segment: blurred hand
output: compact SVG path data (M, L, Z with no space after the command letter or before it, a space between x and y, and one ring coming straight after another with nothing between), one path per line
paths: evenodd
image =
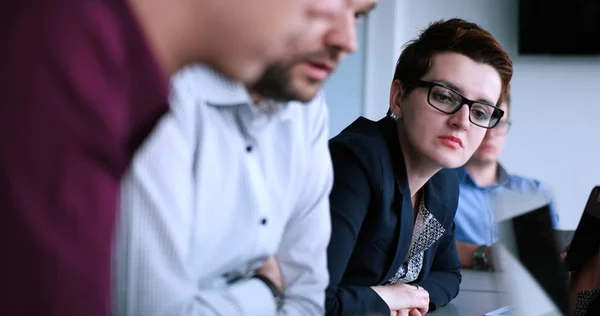
M392 316L421 316L424 315L420 313L419 310L415 309L403 309L405 310L396 311L392 311Z
M410 309L409 316L420 316L425 315L420 312L420 311L416 309L412 309L411 311Z
M494 271L501 271L505 268L507 264L507 260L505 250L497 243L495 243L486 249L486 256L490 265Z
M418 287L414 285L404 284L396 284L392 285L378 286L371 287L387 304L391 311L398 312L394 315L418 316L423 315L428 312L429 302L429 293L421 287ZM414 313L413 311L411 315L411 310L416 310L419 314Z
M264 263L261 267L256 270L256 275L261 275L271 280L280 291L284 292L283 278L281 272L277 259L273 256L270 256Z
M560 255L561 261L565 262L564 261L568 252L570 248L570 245L568 245Z

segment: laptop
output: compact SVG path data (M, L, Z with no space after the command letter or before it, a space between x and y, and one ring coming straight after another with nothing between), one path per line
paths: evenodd
M576 272L600 250L600 186L596 186L592 190L577 228L573 234L564 262L560 261L560 253L564 248L563 244L559 246L552 226L548 201L541 194L517 194L500 197L497 201L499 224L502 237L500 241L512 259L512 264L506 269L512 282L511 290L513 294L512 306L489 312L488 315L546 315L553 312L559 315L569 315L567 272ZM538 304L545 301L546 305Z
M580 271L588 271L586 273L593 273L585 264L593 263L600 249L600 186L596 186L591 192L586 205L574 234L572 241L565 258L566 267L575 288L572 290L584 292L578 292L577 296L582 295L578 300L577 308L581 309L579 313L585 311L585 315L600 315L600 298L597 291L598 281L594 279L589 279L591 275L580 275ZM593 269L598 267L590 267Z
M565 258L565 262L568 272L574 272L579 271L585 262L586 262L593 256L597 254L600 247L600 186L596 186L591 192L583 213L574 234Z
M509 285L510 307L496 311L496 315L525 315L529 316L544 315L569 315L566 269L560 258L560 253L555 236L550 213L549 201L543 194L536 192L521 193L513 192L496 197L496 205L501 248L506 252L505 257L509 259L505 268L505 274ZM494 314L492 310L489 314Z
M500 308L489 312L484 314L484 316L514 316L514 310L512 307L508 306L505 306Z

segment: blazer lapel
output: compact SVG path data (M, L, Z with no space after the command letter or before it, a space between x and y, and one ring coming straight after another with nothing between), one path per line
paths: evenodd
M397 194L398 198L393 207L400 213L398 215L400 219L396 251L391 265L387 272L383 281L384 283L391 279L396 274L403 263L408 253L412 239L414 218L410 191L400 193L399 191Z
M396 250L394 254L392 263L384 277L381 283L385 283L395 275L402 264L408 252L412 239L414 219L410 188L409 188L405 164L397 134L396 126L394 121L387 117L379 121L380 126L389 148L394 172L394 197L393 208L397 213L400 220L398 229L399 231L396 243Z
M437 175L435 175L425 184L425 205L427 209L436 219L440 224L444 224L447 215L444 211L443 202L440 198L443 188L442 184L438 180Z
M437 181L437 177L434 175L431 180L427 182L425 186L425 205L430 214L443 226L445 226L446 215L443 210L446 209L443 205L443 201L440 200L440 196L442 188L440 183ZM434 253L431 251L432 247L430 247L424 252L423 263L423 269L425 269L433 259ZM420 281L423 274L421 273L417 281Z

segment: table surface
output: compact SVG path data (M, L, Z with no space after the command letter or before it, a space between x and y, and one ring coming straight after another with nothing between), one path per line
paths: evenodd
M433 312L426 314L433 316L482 316L486 313L504 306L508 305L509 301L509 297L506 293L492 292L485 292L466 290L461 290L456 298L447 305Z
M500 308L510 304L510 299L508 289L508 282L502 272L484 272L469 270L462 270L462 280L459 293L457 297L447 305L433 312L426 314L433 316L482 316L486 313ZM551 312L543 316L561 315L557 312Z
M487 272L470 270L462 270L462 281L460 287L461 291L467 290L472 291L497 292L505 292L507 289L507 284L506 280L501 272Z
M509 291L509 283L511 282L507 276L501 272L485 272L470 270L462 270L462 281L460 287L460 291L457 297L447 305L434 312L429 313L426 315L439 316L482 316L486 313L500 308L509 305L511 299ZM556 230L556 239L559 249L563 249L570 243L574 232L571 230ZM517 273L516 277L518 278L519 286L523 286L525 293L532 287L527 284L525 275L522 267L518 269L512 266L513 273ZM531 291L531 298L528 294L526 300L536 301L536 294ZM561 315L556 311L552 311L542 316ZM513 275L513 284L515 275Z

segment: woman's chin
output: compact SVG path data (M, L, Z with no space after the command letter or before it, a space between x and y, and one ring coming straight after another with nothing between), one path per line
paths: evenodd
M466 162L467 161L458 157L452 157L447 156L443 157L436 157L439 159L435 159L442 169L443 168L452 169L462 167Z

